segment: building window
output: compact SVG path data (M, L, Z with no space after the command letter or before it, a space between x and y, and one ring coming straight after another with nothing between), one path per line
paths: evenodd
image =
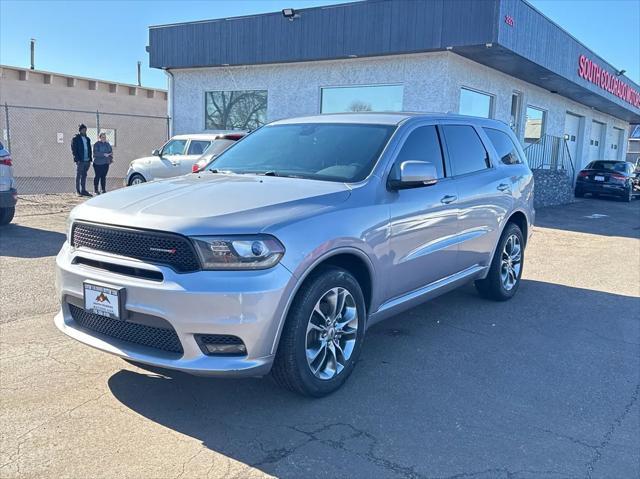
M253 130L265 124L267 115L267 90L246 90L244 91L213 91L205 92L205 130Z
M373 86L337 87L321 88L321 113L358 112L377 111L375 112L392 111L402 111L403 99L403 85L375 85Z
M524 139L526 143L534 143L541 139L545 132L546 113L544 110L530 106L527 106L526 113L525 132Z
M492 115L493 99L492 95L461 87L459 112L460 114L478 117L491 118Z
M117 146L116 145L116 130L109 128L100 128L100 133L105 133L107 142L113 147ZM93 127L87 127L87 136L90 140L94 142L98 141L98 132L97 128Z

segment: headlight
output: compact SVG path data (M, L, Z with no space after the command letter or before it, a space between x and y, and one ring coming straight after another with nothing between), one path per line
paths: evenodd
M204 270L225 270L264 269L272 267L278 263L285 251L281 243L272 236L262 235L255 236L243 236L231 237L227 236L197 237L192 238L201 260Z

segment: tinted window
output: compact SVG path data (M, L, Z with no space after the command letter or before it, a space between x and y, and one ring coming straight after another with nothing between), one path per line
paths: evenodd
M586 169L606 170L610 170L620 172L626 172L626 168L627 162L600 161L596 161L589 164Z
M497 152L502 162L509 165L522 163L519 156L516 146L508 135L501 131L489 128L483 128Z
M163 147L162 154L167 156L174 155L179 155L183 154L186 144L186 140L172 140Z
M200 141L192 140L190 143L188 150L188 155L202 155L207 148L209 147L210 143L209 141Z
M446 125L442 127L444 134L451 164L453 171L453 175L461 175L485 169L489 167L488 155L479 137L475 131L471 126Z
M433 163L437 170L439 179L444 177L443 159L437 131L435 126L426 126L415 129L406 140L401 149L396 160L396 164L408 160L427 161Z
M236 173L262 174L267 173L274 176L291 176L332 181L348 182L361 181L367 177L395 129L393 125L316 123L318 124L286 124L266 126L245 137L231 148L223 152L212 164L211 169L226 170Z

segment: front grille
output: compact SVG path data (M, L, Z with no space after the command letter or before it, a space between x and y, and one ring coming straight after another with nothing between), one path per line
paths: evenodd
M176 234L132 229L84 223L78 222L73 225L71 245L75 247L85 247L93 250L102 251L154 263L164 264L181 273L196 271L200 269L200 263L193 245L187 238Z
M81 328L95 332L109 337L163 351L182 354L183 350L175 330L156 327L120 320L108 318L88 312L81 308L72 304L68 304L72 318Z

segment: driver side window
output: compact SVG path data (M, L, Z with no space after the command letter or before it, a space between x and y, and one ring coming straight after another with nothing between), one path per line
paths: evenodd
M437 171L437 179L445 178L445 173L441 146L436 126L427 126L419 127L411 132L405 141L396 159L396 166L402 162L411 160L431 162L435 167Z
M162 152L162 156L181 155L184 153L185 148L186 144L186 140L172 140L163 147Z

